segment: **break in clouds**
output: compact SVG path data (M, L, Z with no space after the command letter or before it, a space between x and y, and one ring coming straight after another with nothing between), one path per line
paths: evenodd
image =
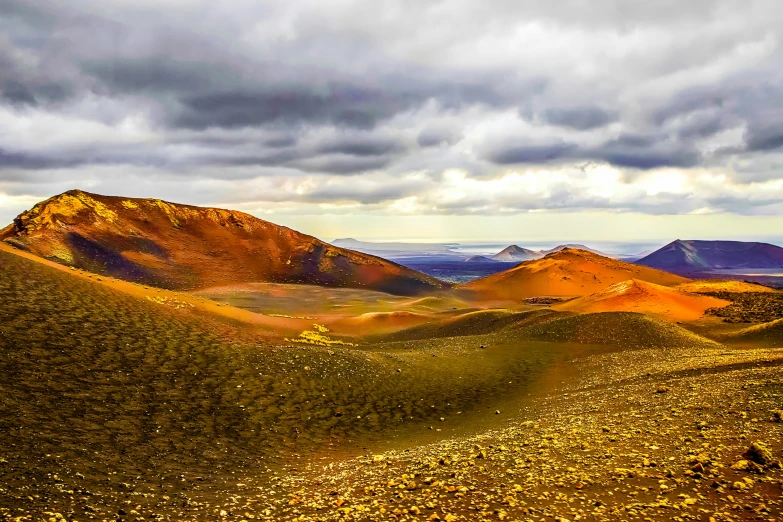
M775 0L710 0L642 2L608 0L460 2L211 2L171 0L68 1L0 0L0 206L21 210L34 201L71 188L263 211L500 214L546 209L564 211L595 209L663 214L700 213L780 214L783 206L783 11Z

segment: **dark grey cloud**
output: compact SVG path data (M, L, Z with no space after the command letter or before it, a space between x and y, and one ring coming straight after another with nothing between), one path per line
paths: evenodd
M544 121L552 125L567 127L579 130L588 130L602 127L618 119L617 113L606 111L597 107L581 107L579 108L554 108L545 110L542 115Z
M713 87L689 89L683 92L677 93L670 99L666 100L664 104L653 111L651 118L656 125L662 125L671 119L681 116L687 115L700 110L720 110L724 108L727 97L732 95L729 89L722 90L718 85Z
M301 196L300 200L315 203L320 203L334 201L346 201L357 202L366 205L372 205L396 200L420 193L423 187L422 183L403 182L392 185L371 186L365 187L361 186L327 185Z
M746 146L749 151L769 151L783 148L783 121L779 121L766 125L754 125L748 128L745 139L746 141Z
M444 145L452 145L460 140L462 137L460 132L456 130L441 126L431 126L422 130L417 137L417 142L420 147L432 147Z
M0 36L0 104L20 108L27 106L35 106L42 104L58 103L64 101L72 95L73 87L66 81L59 81L40 71L32 70L24 63L25 56L9 42L4 40Z
M604 161L616 166L640 169L650 169L662 167L692 167L700 163L701 157L700 152L689 144L675 141L659 136L625 134L604 144L596 149L585 151L586 155L583 159L588 159Z
M404 145L401 141L394 139L359 136L357 137L339 137L331 140L318 146L317 151L323 154L343 154L355 156L378 156L400 151L404 149Z
M15 106L24 105L34 105L38 102L36 96L30 88L22 83L11 79L10 79L3 82L2 89L0 93L4 100Z
M677 128L677 135L681 140L686 141L693 139L706 138L729 128L737 123L731 117L721 114L716 111L706 111L688 115Z
M52 169L76 166L82 163L78 160L59 158L53 158L49 157L23 153L9 152L0 149L0 171L8 169L19 170L35 170Z
M403 180L409 173L426 173L430 180L457 168L476 180L500 176L510 166L558 165L585 162L608 163L625 171L626 181L658 167L731 169L738 184L782 178L779 155L783 146L783 43L779 35L783 14L773 0L759 0L752 9L739 0L627 1L620 10L615 0L543 3L530 0L497 0L481 10L466 0L449 0L447 20L436 7L401 4L393 6L347 1L257 2L241 0L225 5L206 1L140 0L47 2L43 0L0 0L0 181L34 185L46 177L73 176L90 182L130 170L152 179L167 175L177 184L190 177L215 181L323 176L355 183L381 173ZM546 203L551 208L602 208L616 203L579 197L564 187ZM414 194L425 185L413 183L401 190L364 186L359 201L366 205ZM690 209L683 198L637 204L644 211ZM336 183L317 195L318 201L344 198L346 183ZM453 208L476 208L479 203L460 200Z
M298 160L289 163L290 166L294 167L306 172L322 172L340 175L343 174L353 174L380 169L388 166L391 162L391 158L384 156L355 156L338 154L334 155L320 156Z
M559 160L573 158L578 154L578 147L574 144L566 143L562 141L557 141L552 143L540 144L526 144L510 145L493 149L487 152L486 159L500 165L545 163L554 160Z
M624 134L608 141L597 147L583 147L573 143L558 141L542 144L511 143L489 150L484 157L490 161L499 165L520 164L531 164L564 161L593 161L604 162L617 166L644 170L662 167L691 167L697 165L702 157L699 151L691 146L674 141L665 136L655 135Z

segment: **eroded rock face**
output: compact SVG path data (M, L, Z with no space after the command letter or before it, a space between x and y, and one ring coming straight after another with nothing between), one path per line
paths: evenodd
M315 238L238 211L175 204L155 199L135 199L95 195L80 191L70 191L41 202L17 217L12 224L0 231L0 240L48 259L94 272L168 288L185 289L250 282L276 282L364 288L408 295L448 288L449 284L379 258L330 245Z

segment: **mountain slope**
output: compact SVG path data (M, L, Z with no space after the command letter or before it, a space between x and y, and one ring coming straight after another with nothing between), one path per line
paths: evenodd
M541 258L542 257L542 253L514 245L510 245L490 258L494 260L506 262L518 262Z
M702 316L707 308L727 306L730 302L712 297L689 294L675 289L635 279L631 279L614 284L599 292L564 303L555 307L556 309L581 313L604 312L636 312L651 315L673 321L688 321L695 320Z
M519 300L529 297L546 295L555 296L564 296L587 295L603 289L612 284L630 279L637 279L666 286L683 283L687 280L680 276L657 270L604 257L587 251L567 248L538 260L524 262L509 270L462 285L461 287L484 299Z
M94 272L168 288L186 289L246 282L281 282L364 288L405 295L411 295L446 288L450 285L431 277L382 259L333 246L314 238L237 211L174 204L155 199L134 199L96 195L80 191L70 191L44 201L17 217L13 224L0 231L0 240L48 259Z
M690 272L713 269L736 268L783 268L783 248L766 243L751 242L729 241L676 240L647 256L637 261L638 264L650 267L681 272Z

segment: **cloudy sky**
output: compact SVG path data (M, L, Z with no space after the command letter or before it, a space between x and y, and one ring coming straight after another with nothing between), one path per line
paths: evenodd
M5 223L40 199L74 188L105 194L144 197L238 209L328 239L350 236L368 239L655 239L783 236L783 13L778 0L600 0L396 1L307 0L218 2L197 0L0 0L0 222Z

